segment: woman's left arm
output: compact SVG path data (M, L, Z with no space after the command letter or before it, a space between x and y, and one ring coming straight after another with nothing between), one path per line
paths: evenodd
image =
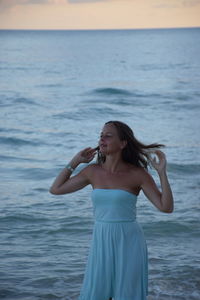
M155 157L151 159L151 163L154 168L157 172L159 176L160 180L161 188L161 192L160 192L155 183L153 179L149 173L146 173L146 176L144 176L144 179L141 187L143 191L148 198L157 208L163 212L169 213L173 212L173 197L170 185L168 179L166 169L166 163L167 165L165 154L159 150L158 150L154 153L158 156L158 161Z

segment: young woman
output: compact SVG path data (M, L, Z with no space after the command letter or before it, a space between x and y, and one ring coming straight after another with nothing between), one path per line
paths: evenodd
M163 145L157 144L144 145L135 138L132 130L125 124L118 121L109 121L103 127L99 141L98 149L87 148L76 154L67 166L61 172L55 180L50 190L51 193L57 195L71 193L83 188L89 184L93 186L92 197L95 221L91 246L83 283L79 300L107 300L113 298L116 300L146 300L148 280L147 251L145 239L141 228L136 219L136 203L138 194L142 190L148 199L162 212L171 213L173 210L173 198L166 172L166 161L164 153L157 149ZM160 178L161 190L159 190L152 177L147 170L149 163L155 168ZM98 151L98 156L97 163L88 165L75 176L71 176L72 171L81 163L89 163L93 159ZM154 158L150 158L153 151L155 154Z

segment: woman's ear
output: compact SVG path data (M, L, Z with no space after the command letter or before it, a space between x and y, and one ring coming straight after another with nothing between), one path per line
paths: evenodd
M124 149L126 147L127 143L127 142L128 141L125 140L121 141L121 149Z

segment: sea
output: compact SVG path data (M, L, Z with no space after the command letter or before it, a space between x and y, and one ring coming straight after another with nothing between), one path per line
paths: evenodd
M97 146L101 129L106 121L117 120L127 123L133 130L137 138L144 143L158 142L166 145L164 150L168 162L167 171L174 197L175 206L172 215L159 212L141 191L138 197L137 210L137 220L141 224L147 241L149 257L149 293L148 300L200 300L200 294L200 47L200 28L184 28L180 29L118 30L43 31L19 30L0 30L0 205L0 299L13 300L77 300L79 295L90 245L94 221L90 186L71 194L56 196L50 194L49 189L54 179L76 153L84 148ZM159 187L158 175L153 169L149 170ZM86 165L80 165L74 174L80 171Z

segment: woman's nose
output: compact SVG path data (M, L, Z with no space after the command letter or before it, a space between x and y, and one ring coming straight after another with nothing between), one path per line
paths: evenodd
M104 136L101 136L100 138L100 142L103 142L104 140Z

